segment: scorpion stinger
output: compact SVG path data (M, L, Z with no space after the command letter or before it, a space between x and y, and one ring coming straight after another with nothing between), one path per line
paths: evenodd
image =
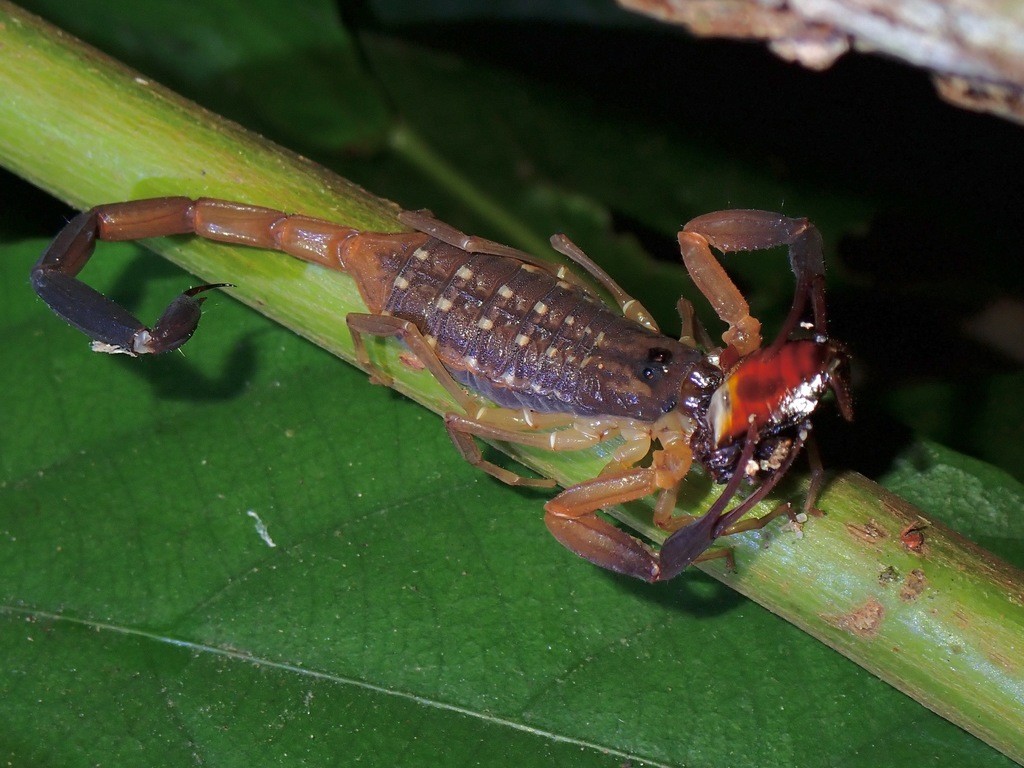
M200 292L216 286L199 286L179 297L150 332L125 310L76 279L98 240L125 240L189 233L220 242L274 249L352 276L367 310L344 318L352 334L357 359L375 383L390 384L391 376L371 359L362 338L370 336L397 338L451 395L454 406L444 419L452 443L467 461L508 484L545 485L483 460L476 439L498 440L555 451L586 449L604 441L618 440L603 473L565 489L545 505L547 528L567 548L603 567L650 581L669 579L692 562L721 554L707 551L718 536L759 527L775 516L740 520L781 479L803 447L813 411L829 386L835 389L845 414L850 408L841 366L845 353L826 336L821 238L808 222L762 211L726 211L695 218L678 234L683 260L696 284L728 326L725 350L714 349L685 301L678 304L684 329L681 341L661 335L647 311L563 235L552 244L616 299L617 310L604 303L581 277L512 248L464 234L424 213L403 213L401 218L414 232L378 233L238 202L170 197L97 206L68 223L33 269L33 288L54 311L91 337L99 352L162 353L186 343L199 319ZM798 285L790 317L773 346L762 350L760 324L709 248L748 250L787 244ZM660 553L597 514L602 508L657 494L654 522L671 533ZM719 500L699 517L675 514L677 491L695 461L726 487ZM791 338L809 301L814 315L814 339ZM747 479L758 487L730 510L725 511Z
M113 240L130 240L145 236L141 233L157 225L165 234L179 234L191 231L189 226L179 221L159 220L151 206L138 206L132 218L125 217L113 224L99 208L80 214L70 221L45 251L31 273L32 287L55 313L90 337L95 351L134 356L167 352L178 348L190 339L200 320L203 297L195 298L198 294L215 288L232 287L226 283L208 284L189 289L172 301L152 328L147 327L131 313L76 278L92 254L96 239Z

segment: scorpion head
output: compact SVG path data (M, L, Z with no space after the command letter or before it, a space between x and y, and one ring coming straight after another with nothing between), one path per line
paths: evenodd
M652 422L674 409L677 405L681 381L703 356L698 350L630 323L622 322L618 327L599 335L599 342L581 364L577 398L581 406L591 412L609 416L620 416Z

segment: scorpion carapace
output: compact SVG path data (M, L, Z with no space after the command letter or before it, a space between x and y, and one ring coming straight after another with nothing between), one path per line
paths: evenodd
M618 440L610 461L598 477L568 487L545 505L547 528L568 548L600 566L652 582L672 578L690 564L722 552L709 549L718 536L762 526L774 515L739 521L783 477L806 441L812 413L827 390L832 389L845 416L851 414L844 372L845 352L827 337L821 236L809 222L762 211L724 211L695 218L678 234L684 262L695 283L728 327L722 348L696 344L692 307L681 299L682 340L662 336L649 313L563 235L553 236L551 244L615 299L617 310L605 303L587 281L572 272L498 243L465 235L422 212L405 212L399 217L413 232L387 234L360 231L318 219L222 200L169 197L97 206L73 219L46 250L32 272L34 290L59 315L92 338L94 350L135 355L167 352L188 341L198 324L203 291L223 284L197 286L175 299L152 329L76 278L99 240L126 240L189 233L217 241L274 249L351 275L369 311L346 316L358 360L377 383L389 384L389 376L371 362L363 341L366 336L399 338L452 396L459 407L444 415L447 432L464 459L509 484L551 486L551 481L528 479L483 459L476 437L558 450L584 449L603 441ZM711 251L755 250L786 244L798 283L792 308L777 340L762 350L760 324ZM600 509L657 493L654 520L670 534L658 552L597 514ZM726 486L717 501L700 516L675 515L676 492L695 460ZM757 485L744 500L728 508L746 479Z

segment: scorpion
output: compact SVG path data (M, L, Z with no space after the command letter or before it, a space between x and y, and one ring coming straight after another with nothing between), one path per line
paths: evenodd
M847 353L827 334L822 237L810 221L759 210L727 210L696 217L677 234L683 261L693 281L726 325L722 348L712 344L687 299L676 304L684 328L679 341L662 334L649 312L563 234L551 237L552 246L615 299L617 310L577 273L494 241L466 235L423 211L404 211L398 219L413 232L380 234L249 204L208 198L164 197L95 206L71 220L44 252L30 274L34 290L53 311L92 339L93 350L134 356L168 352L187 342L198 326L204 291L232 286L222 283L192 287L173 300L152 328L77 278L99 240L118 241L187 234L222 242L276 250L351 275L368 311L345 316L357 359L375 383L389 384L389 376L369 359L364 337L398 338L451 395L458 407L444 415L445 429L463 459L510 485L553 487L554 481L524 477L485 459L476 439L500 441L556 451L582 450L621 437L600 474L565 489L545 503L545 523L554 537L570 550L604 569L652 582L670 580L694 562L722 555L722 548L711 548L718 537L762 527L789 505L758 518L740 520L776 486L807 442L814 410L829 389L846 419L852 416L846 373ZM760 324L712 251L760 250L785 245L797 280L793 304L775 341L762 347ZM599 510L657 494L652 520L669 535L658 550L597 514ZM675 514L678 488L696 461L725 489L700 515ZM804 507L810 509L822 473L819 461ZM745 479L756 487L729 509Z

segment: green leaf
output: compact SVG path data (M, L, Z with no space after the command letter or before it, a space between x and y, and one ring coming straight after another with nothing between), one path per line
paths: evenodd
M218 295L208 302L203 326L181 355L134 361L92 355L80 335L50 317L28 288L26 274L44 244L39 238L3 247L1 336L7 362L0 379L6 402L0 426L0 638L8 664L0 685L0 753L12 763L328 763L621 765L625 761L674 765L997 765L992 750L756 606L697 573L650 588L602 573L560 549L541 524L543 495L504 488L459 461L437 418L279 327ZM554 228L566 229L666 316L684 283L680 269L641 259L637 236L614 231L624 216L658 232L670 251L672 228L690 215L729 204L799 207L822 221L831 244L868 220L871 207L843 186L793 181L626 114L607 114L555 85L538 84L465 58L439 57L403 41L370 40L372 59L390 98L431 157L414 147L338 162L344 172L411 207L426 205L466 229L505 239L539 238ZM207 104L289 139L311 127L299 148L323 147L322 136L340 137L329 158L394 135L373 80L362 76L344 36L313 3L305 35L267 56L267 16L294 21L291 3L218 6L207 26L190 15L128 8L69 16L114 43L137 36L136 55L180 85L202 70L216 95L224 73L285 72L289 82L323 82L322 54L307 56L318 39L346 65L316 113L283 126L308 94L237 75L253 93L250 122L240 100ZM149 318L190 279L133 246L106 246L86 273L88 280ZM792 284L777 260L737 263L758 304L783 312ZM903 493L925 493L935 476L905 472ZM173 42L206 36L237 48L226 65L220 43L178 48ZM1007 556L1021 557L1013 529L995 528ZM992 475L967 466L960 480L992 486ZM977 513L973 504L946 506L954 523ZM25 187L7 179L5 200L30 196ZM1009 485L1004 509L1020 508L1020 491ZM60 225L56 220L33 230L41 238Z
M922 442L912 446L899 457L882 481L886 487L942 520L954 525L959 532L1009 561L1022 565L1022 544L1024 540L1024 518L1021 514L1021 502L1024 497L1024 487L1003 471L934 443Z
M0 687L10 733L4 747L16 763L57 757L83 763L142 755L148 764L176 764L192 753L221 765L288 756L319 763L338 754L372 761L402 753L404 763L502 763L502 755L517 754L535 764L618 765L625 759L674 765L727 761L736 766L827 762L836 750L861 757L845 764L896 764L923 749L919 741L901 757L901 733L923 734L967 765L992 765L990 750L769 614L696 575L654 588L608 576L564 552L543 530L538 495L509 491L459 461L433 416L259 316L220 297L208 303L204 330L182 355L143 361L95 356L77 333L43 314L22 278L43 243L27 241L4 249L5 322L1 337L12 362L0 377L10 408L5 418L0 563L7 672ZM140 312L151 314L187 280L131 246L111 246L88 268L92 283L122 299L139 284L124 276L146 274Z

